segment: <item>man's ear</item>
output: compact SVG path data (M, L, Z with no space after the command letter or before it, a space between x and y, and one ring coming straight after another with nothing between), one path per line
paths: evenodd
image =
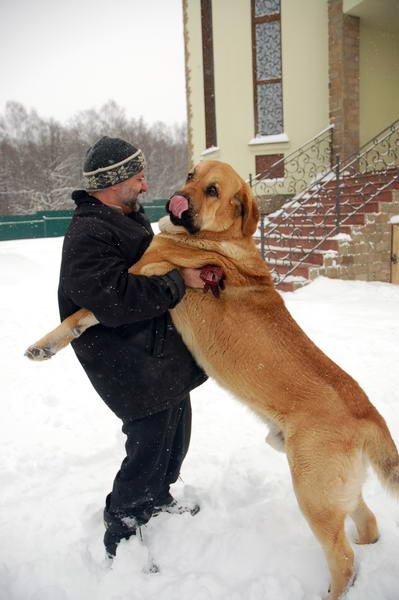
M247 183L243 182L242 188L238 195L241 206L242 214L242 232L244 237L251 236L255 233L259 219L259 209L257 203L250 187Z

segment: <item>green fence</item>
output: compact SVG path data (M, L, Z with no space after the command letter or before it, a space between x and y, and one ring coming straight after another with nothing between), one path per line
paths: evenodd
M157 200L150 204L144 204L144 209L146 214L151 222L157 222L161 218L167 214L165 208L167 200L160 199L162 200L157 199Z
M68 226L73 214L73 210L66 210L64 211L43 211L27 215L14 215L0 216L0 241L20 239L63 236ZM157 200L152 203L144 205L145 211L151 222L157 221L166 214L165 207L167 200Z

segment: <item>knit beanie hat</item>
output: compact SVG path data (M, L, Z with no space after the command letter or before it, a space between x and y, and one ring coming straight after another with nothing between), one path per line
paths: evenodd
M104 136L88 149L85 159L83 169L86 191L95 191L107 188L122 182L139 173L144 169L145 161L144 156L141 150L136 148L131 144L119 138L113 138Z

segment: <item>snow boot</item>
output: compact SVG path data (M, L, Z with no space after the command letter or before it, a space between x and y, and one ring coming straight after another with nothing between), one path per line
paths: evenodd
M118 545L122 539L129 539L132 535L136 535L136 528L130 528L126 526L121 522L120 523L114 522L108 526L105 532L104 537L104 543L106 554L108 558L113 559L116 555L116 551Z
M182 514L188 512L194 517L200 510L200 506L196 503L187 501L177 501L169 492L162 496L158 497L154 504L154 508L152 516L156 516L163 512L174 514Z
M104 544L107 556L112 559L116 556L116 550L119 543L122 539L129 539L132 535L136 535L137 528L138 524L136 519L131 517L125 517L109 512L109 506L110 496L107 496L106 503L103 514L104 518L104 523L106 530L104 536Z

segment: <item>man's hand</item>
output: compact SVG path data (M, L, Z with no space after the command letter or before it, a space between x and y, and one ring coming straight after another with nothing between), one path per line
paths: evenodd
M186 268L182 268L180 271L183 278L186 286L192 288L203 289L206 283L201 279L200 275L202 269Z
M199 289L203 289L204 293L210 290L215 298L220 298L220 290L224 290L225 286L224 281L226 276L222 268L214 265L206 265L200 269L186 268L181 269L181 273L185 282L186 286Z

